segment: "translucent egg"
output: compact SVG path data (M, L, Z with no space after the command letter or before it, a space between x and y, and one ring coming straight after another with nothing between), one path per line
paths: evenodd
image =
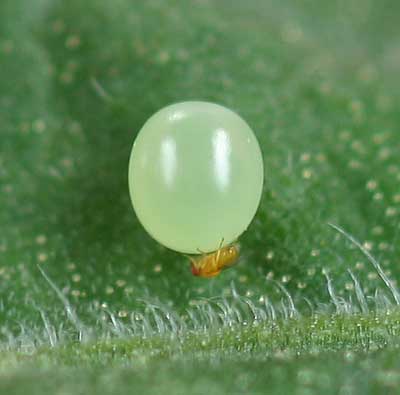
M194 254L211 252L219 248L222 240L226 246L234 241L247 229L255 214L261 198L264 175L262 155L256 137L245 121L234 112L224 107L213 103L192 101L174 104L163 108L152 116L141 129L133 145L129 166L129 187L132 203L138 219L149 234L160 243L169 248L184 253Z

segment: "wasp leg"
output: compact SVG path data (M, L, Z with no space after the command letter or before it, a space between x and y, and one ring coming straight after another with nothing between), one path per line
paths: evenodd
M195 258L191 256L186 254L181 254L183 255L190 260L190 262L194 265L196 265L197 261L196 258Z
M222 238L218 249L217 252L217 253L214 259L214 265L217 266L217 264L219 261L220 256L222 247L224 240L224 238Z

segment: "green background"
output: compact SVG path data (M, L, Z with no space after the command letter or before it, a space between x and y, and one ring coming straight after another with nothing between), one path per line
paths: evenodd
M187 392L194 382L193 393L262 392L268 386L277 393L317 393L324 387L354 393L380 393L383 385L392 391L400 381L394 356L399 325L393 295L362 250L327 223L339 225L378 260L383 272L396 284L399 274L400 159L399 126L400 6L394 1L202 1L5 0L0 3L0 314L2 348L1 381L9 393L23 391L78 393L80 387L93 392L95 377L109 384L98 386L98 391L149 389L156 382L173 393ZM210 281L192 277L187 259L160 246L147 235L135 217L128 194L127 173L131 144L143 124L155 111L170 103L188 100L202 100L220 103L239 113L254 130L262 148L266 177L260 209L248 231L241 238L241 264ZM324 316L322 327L311 323L315 316ZM38 269L38 264L56 287L56 292ZM368 376L369 386L362 388L357 381ZM342 363L350 351L352 365Z

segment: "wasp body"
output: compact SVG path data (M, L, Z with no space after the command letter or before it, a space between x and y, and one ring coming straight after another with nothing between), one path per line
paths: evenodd
M239 256L239 248L235 245L231 245L221 248L221 247L216 251L212 253L205 254L199 258L189 257L191 261L191 270L193 275L206 278L209 278L217 276L223 270L233 266L236 262Z

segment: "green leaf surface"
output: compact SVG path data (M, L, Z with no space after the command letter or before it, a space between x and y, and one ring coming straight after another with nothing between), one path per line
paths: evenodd
M333 322L389 312L396 327L397 283L399 278L400 154L399 126L400 54L399 4L394 1L351 0L347 2L287 1L203 1L7 0L0 2L0 322L1 349L8 353L32 353L40 360L39 347L54 347L65 367L57 370L51 358L45 367L25 366L23 362L1 367L5 388L23 389L40 376L46 384L37 393L50 393L61 378L77 374L62 358L61 347L72 342L113 342L160 337L165 350L176 348L173 338L189 334L198 340L211 332L278 321L302 323L319 316L332 316ZM237 112L250 124L261 145L265 166L265 183L260 208L249 229L240 239L242 257L239 265L208 281L191 276L188 259L159 245L146 234L136 218L129 199L127 177L129 154L136 134L152 113L169 104L187 100L203 100L219 103ZM201 343L157 362L151 360L153 345L144 348L138 381L126 377L136 358L115 355L118 368L103 380L146 391L152 371L157 370L160 382L179 393L190 382L199 368L196 392L210 387L209 393L234 392L221 377L227 370L238 377L237 393L244 393L248 382L256 383L253 391L261 391L267 380L259 377L268 369L272 389L290 391L302 377L316 383L319 367L327 379L314 389L345 387L351 367L343 363L343 346L335 350L322 341L317 356L307 341L300 358L280 359L276 369L261 346L265 341L256 336L252 341L261 347L244 353L231 347L222 333L222 346L201 355ZM385 351L355 357L355 376L369 375L369 391L398 384L394 354L398 341L390 340ZM97 374L95 357L76 344L82 366L78 381L64 391L77 394L79 383L89 391ZM354 352L369 352L368 347L358 348L355 334L347 347ZM220 359L215 369L203 359ZM293 336L301 343L307 336L301 331ZM192 361L180 376L181 367L189 357ZM348 385L363 393L356 379ZM376 331L388 331L385 322ZM341 329L335 329L339 346ZM323 338L324 328L315 336ZM333 383L336 371L339 383Z

